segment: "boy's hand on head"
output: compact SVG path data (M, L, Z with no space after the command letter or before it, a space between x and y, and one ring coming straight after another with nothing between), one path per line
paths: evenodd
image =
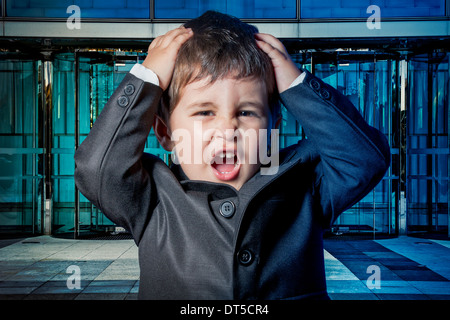
M149 46L148 53L142 65L151 70L158 76L160 87L164 90L166 90L171 81L178 52L181 47L193 34L192 29L181 27L170 31L165 34L154 39Z
M284 46L278 39L271 35L259 33L255 35L255 36L258 47L263 51L270 57L273 66L278 89L280 93L288 89L294 80L302 73L292 60Z

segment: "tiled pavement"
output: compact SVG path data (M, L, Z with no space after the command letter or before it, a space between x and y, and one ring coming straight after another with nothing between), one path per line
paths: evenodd
M93 299L110 300L137 299L139 270L137 248L132 240L72 240L56 238L48 236L42 236L25 239L0 249L0 299ZM76 280L76 274L80 275L79 286ZM80 269L71 269L70 266L76 266Z
M133 240L73 240L56 238L48 236L40 236L18 240L0 240L0 300L10 299L19 300L67 299L84 300L118 300L137 299L139 280L138 252ZM332 300L450 300L450 241L442 241L405 237L377 240L325 240L325 261L328 291ZM80 284L74 277L80 275Z
M450 241L438 241L409 237L396 238L373 241L369 240L325 241L325 255L328 292L331 298L335 300L355 299L360 300L450 300ZM379 282L377 283L375 277L379 274Z

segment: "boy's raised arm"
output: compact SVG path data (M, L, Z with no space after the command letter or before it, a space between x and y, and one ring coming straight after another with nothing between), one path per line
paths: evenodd
M259 33L255 35L256 43L260 49L267 53L271 60L274 68L274 72L276 80L279 93L281 93L288 89L294 81L303 71L299 70L290 57L283 44L276 38L271 35Z
M157 74L159 81L159 86L164 90L166 90L171 81L178 52L181 47L193 34L192 30L189 28L185 28L182 26L178 28L170 31L164 35L156 38L150 44L147 56L143 63L144 66Z
M148 68L152 68L159 80L159 86L142 80L131 73L127 74L122 82L110 98L97 119L89 134L77 150L75 154L75 182L82 194L102 210L108 218L132 232L135 241L139 241L143 229L148 218L148 212L155 204L152 182L147 165L166 165L157 161L144 161L143 152L146 140L151 129L163 90L170 82L177 53L182 44L193 34L184 28L180 28L169 32L165 35L155 39L149 47L149 53L143 65Z
M291 84L301 72L295 65L290 58L281 42L273 36L260 34L255 37L259 47L269 55L274 66L275 75L282 102L304 128L308 139L314 146L320 158L320 162L316 169L316 179L315 183L326 224L334 222L338 215L361 199L378 184L383 177L390 163L390 150L386 138L381 132L367 124L358 111L347 98L335 89L306 71L301 82L292 88Z

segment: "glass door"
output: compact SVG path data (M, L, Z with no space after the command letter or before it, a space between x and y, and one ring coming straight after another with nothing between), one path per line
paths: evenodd
M449 214L449 136L448 132L449 118L449 54L442 52L436 52L412 57L409 64L409 74L410 92L407 113L407 213L408 234L413 234L423 232L448 234Z
M78 82L79 86L77 89L79 93L78 112L78 128L76 128L77 135L75 143L77 146L82 143L89 133L98 116L114 91L120 84L125 76L136 63L141 63L146 56L139 52L126 52L119 50L113 52L93 53L80 53L78 60L79 69ZM84 232L98 232L103 233L117 231L116 227L106 216L78 191L76 189L75 196L75 222L79 222L76 228L80 234ZM167 153L159 144L152 130L148 136L144 151L150 153L157 155L167 162L170 158Z
M118 50L115 51L78 51L74 53L61 54L57 55L53 62L53 102L52 119L53 192L53 205L52 234L68 237L93 237L116 231L116 226L96 207L76 189L74 179L74 151L85 139L103 108L115 90L135 63L142 62L144 56L139 52L126 52ZM161 148L152 130L148 138L144 151L155 154L166 160L170 158L165 150Z
M43 176L43 155L44 151L42 138L39 134L39 129L42 125L42 112L40 100L39 75L40 63L28 57L12 53L1 52L0 57L0 153L0 234L8 235L15 234L28 235L41 233L42 226L41 221L42 207L40 206L44 191Z
M103 231L106 225L113 225L89 202L79 194L75 187L74 174L74 152L77 146L87 134L106 101L113 90L113 64L112 54L95 52L76 52L57 55L53 62L52 128L51 148L52 152L53 213L52 218L52 234L69 237L77 237L92 233Z
M76 147L83 142L104 106L113 92L115 87L114 78L114 64L112 52L88 52L77 54L78 73L76 75L78 86L77 85L78 99L76 105L76 129L75 145ZM84 197L78 190L74 190L75 200L75 220L78 236L94 234L102 234L114 228L114 224L104 216L102 212Z
M354 233L370 235L374 237L378 234L396 234L397 223L398 175L398 140L399 120L397 94L398 86L398 61L395 56L379 54L375 52L363 51L336 51L325 53L313 53L311 58L312 62L311 69L314 74L346 96L360 112L368 124L378 129L385 134L391 147L392 159L392 164L382 181L365 197L361 201L345 212L337 220L332 232L339 233Z

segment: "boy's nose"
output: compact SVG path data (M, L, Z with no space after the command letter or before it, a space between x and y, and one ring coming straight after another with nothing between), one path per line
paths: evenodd
M217 121L215 129L216 129L216 136L220 136L224 139L226 140L230 140L234 139L235 135L235 132L238 128L237 119L233 117L223 117Z

